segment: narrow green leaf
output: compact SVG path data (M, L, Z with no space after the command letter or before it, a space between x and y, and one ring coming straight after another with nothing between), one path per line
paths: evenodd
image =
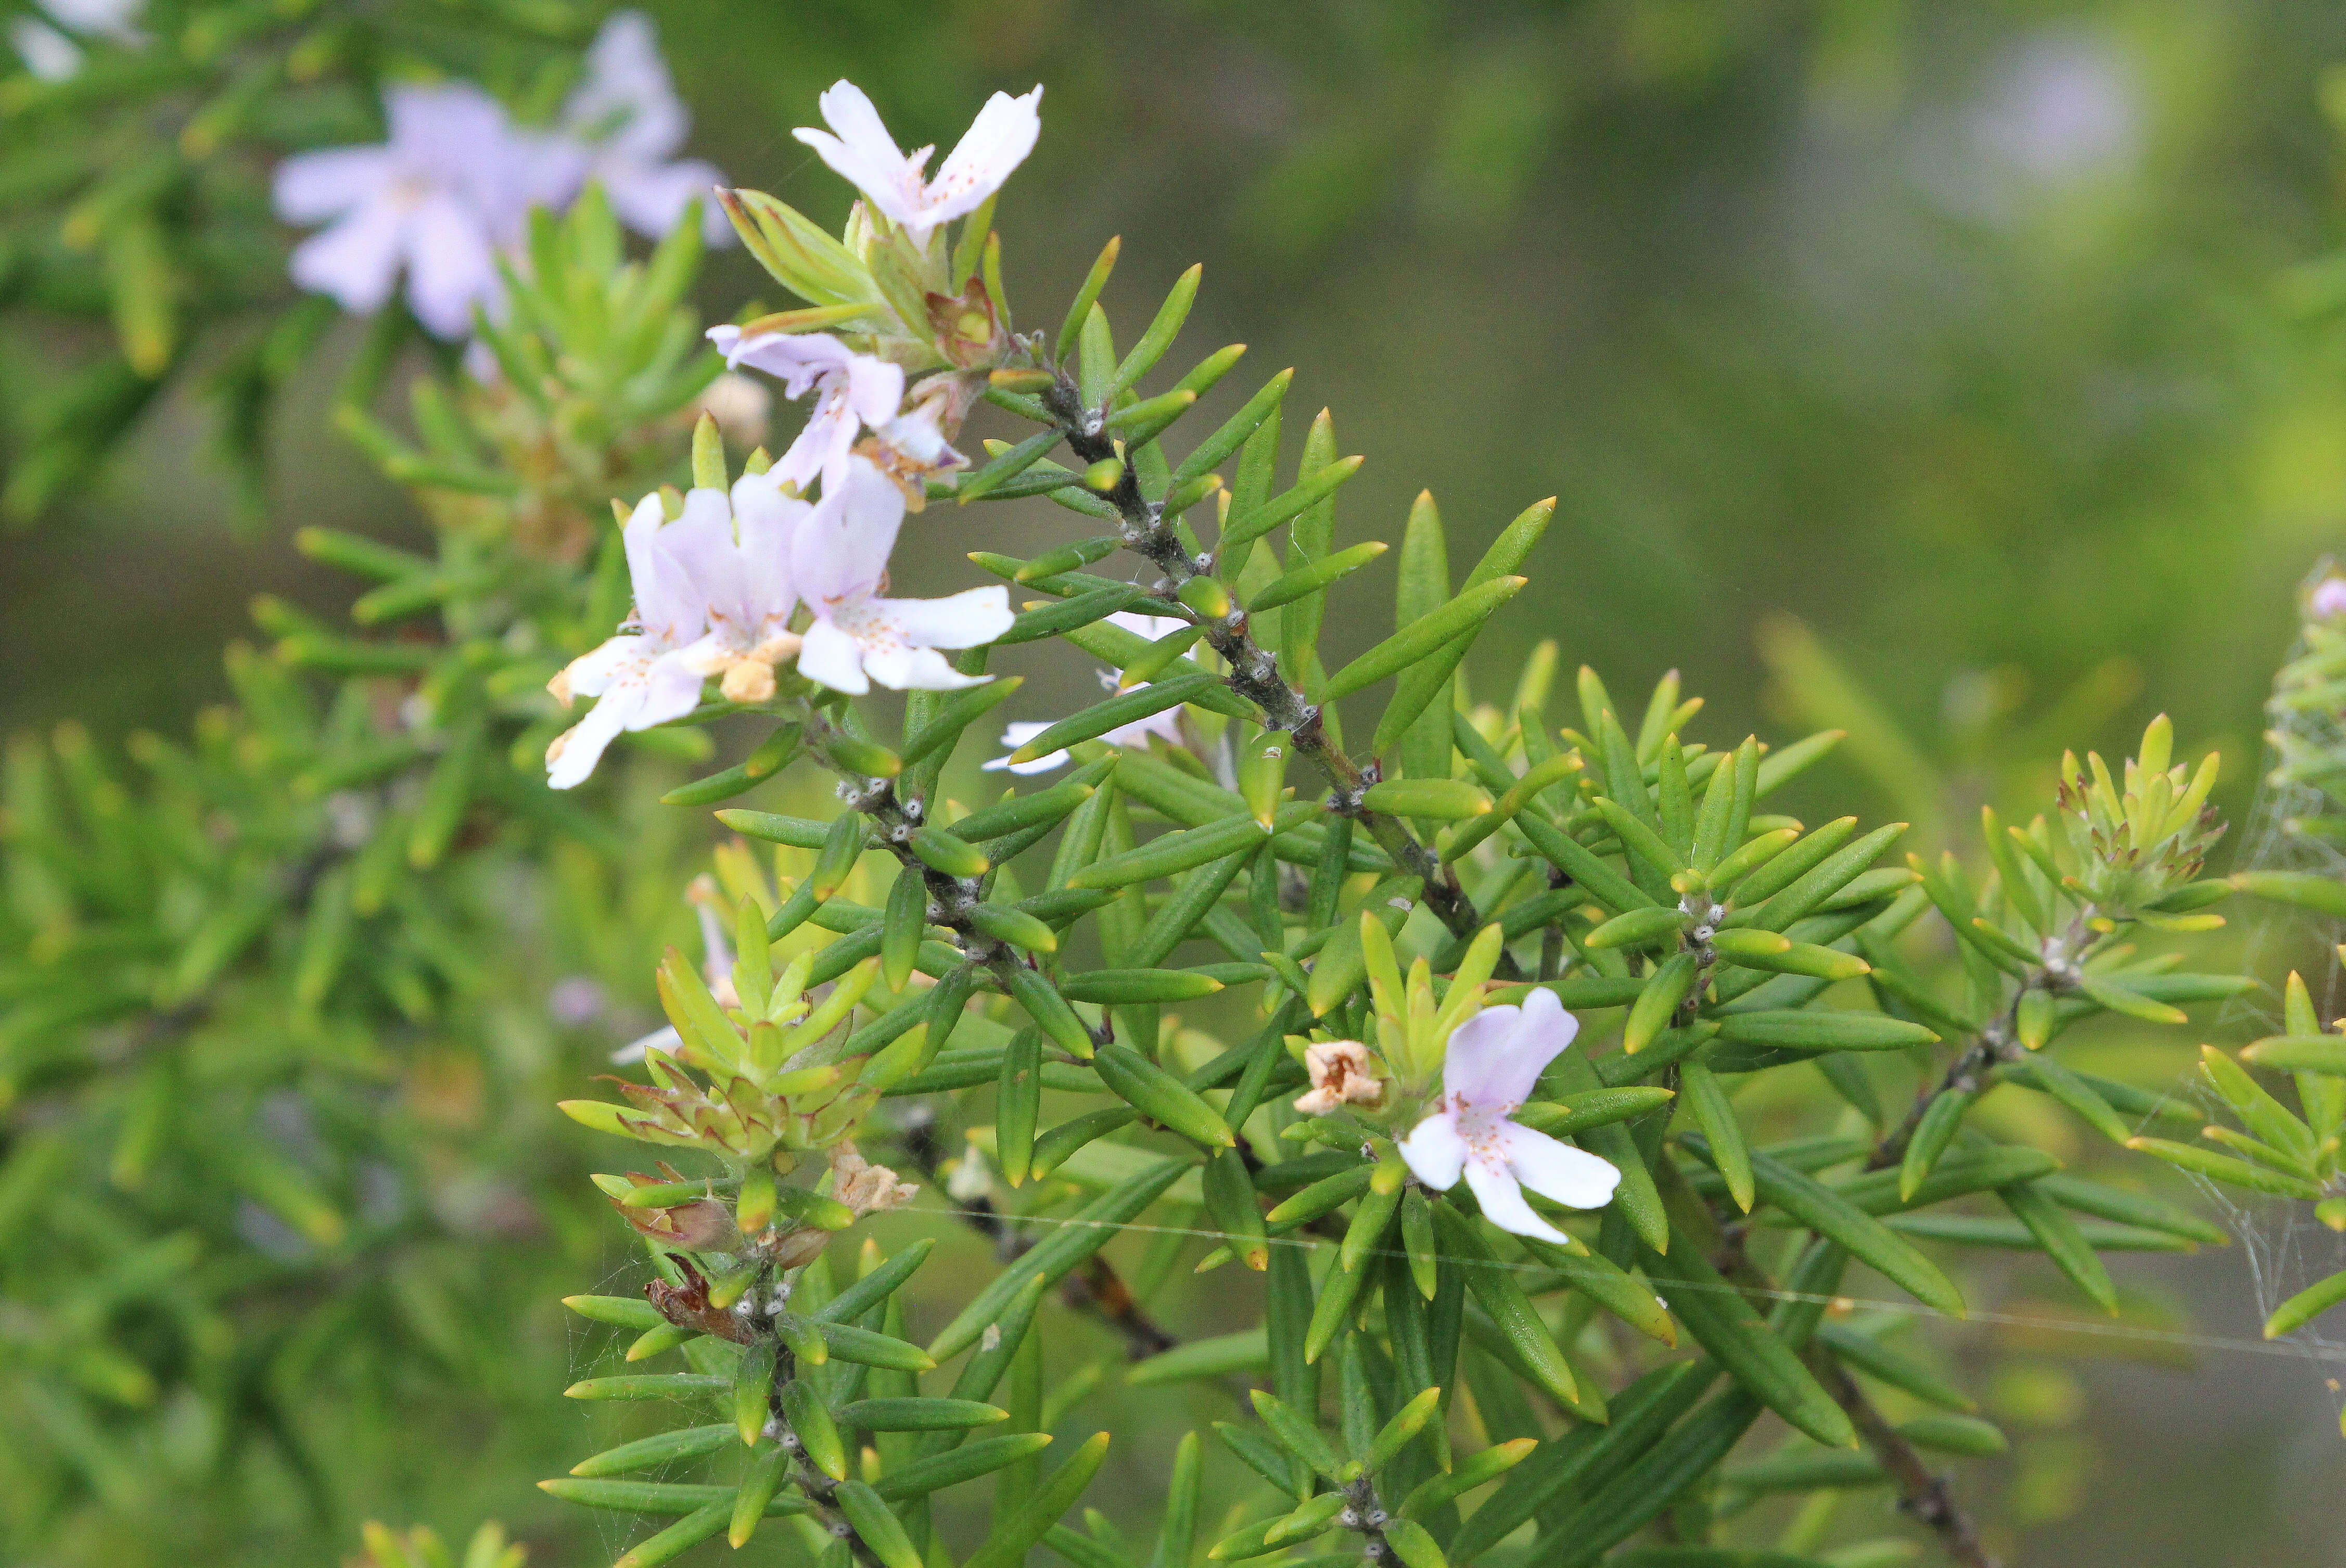
M1019 1568L1028 1553L1075 1503L1104 1461L1109 1443L1109 1434L1100 1431L1086 1441L1036 1492L1026 1506L1011 1518L997 1517L985 1541L964 1563L962 1568Z
M1923 1254L1851 1201L1845 1192L1837 1192L1794 1167L1766 1154L1753 1150L1749 1156L1759 1197L1797 1220L1800 1224L1842 1247L1926 1305L1956 1317L1966 1315L1963 1298L1944 1274ZM1710 1145L1690 1136L1684 1141L1701 1159L1719 1166Z
M1052 356L1053 363L1063 363L1075 346L1100 293L1115 267L1120 249L1120 237L1112 237L1104 247L1093 264L1068 311L1054 341Z
M2107 1313L2117 1314L2116 1287L2088 1240L2053 1198L2030 1185L2021 1184L1999 1189L1997 1196L2014 1217L2025 1226L2040 1247L2066 1276Z
M1452 639L1464 636L1524 585L1525 578L1502 577L1463 594L1437 613L1395 634L1351 662L1329 679L1326 697L1332 702L1401 671Z
M1756 1192L1749 1149L1725 1091L1708 1068L1691 1059L1680 1064L1680 1089L1688 1097L1688 1105L1708 1142L1711 1156L1739 1211L1749 1214L1753 1207Z

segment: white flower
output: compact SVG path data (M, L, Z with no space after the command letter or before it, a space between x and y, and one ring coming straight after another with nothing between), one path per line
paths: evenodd
M843 79L821 95L820 107L831 132L801 127L793 132L833 169L855 184L878 213L903 229L916 246L925 246L933 229L975 210L998 188L1032 149L1039 135L1040 86L1018 98L996 91L931 181L923 175L934 147L924 147L907 156L898 148L866 94Z
M2310 602L2310 613L2313 617L2325 619L2346 614L2346 577L2328 577L2312 591Z
M144 0L40 0L40 7L63 26L83 36L103 36L126 43L144 42L145 36L131 22L143 8Z
M719 675L734 700L760 700L772 692L772 663L795 650L796 639L785 627L795 603L788 566L791 534L812 507L782 493L768 475L744 475L729 495L710 488L690 491L679 518L666 525L659 494L646 495L627 524L623 536L635 598L634 626L575 660L550 687L566 705L576 696L597 696L597 707L548 748L549 785L563 789L585 781L615 736L681 718L698 705L704 679Z
M1003 585L976 588L934 601L880 598L888 560L905 510L903 497L893 484L865 458L852 457L844 483L835 492L827 485L822 502L800 524L791 545L791 574L815 621L806 631L798 661L800 674L833 689L861 696L873 680L893 689L950 689L980 684L989 678L955 672L936 649L970 647L990 643L1008 629L1014 620Z
M1144 747L1152 735L1179 745L1186 740L1179 727L1179 705L1104 732L1100 738L1111 747ZM1119 611L1106 619L1152 642L1190 624L1177 617L1160 617ZM1021 775L1046 772L1066 763L1068 754L1062 749L1023 762L1012 762L1006 754L981 764L983 770L1009 770ZM1047 722L1017 721L1006 725L1000 743L1014 751L1051 727ZM1100 672L1103 685L1117 686L1107 671Z
M587 149L587 177L600 183L618 218L640 232L657 239L672 229L689 201L701 198L703 231L710 243L724 244L732 238L731 226L711 192L723 178L712 163L678 158L691 124L658 47L653 23L640 12L625 11L607 18L588 54L586 77L565 103L562 127Z
M1486 1217L1505 1231L1558 1243L1569 1240L1533 1210L1520 1191L1524 1186L1567 1207L1595 1208L1610 1200L1620 1174L1609 1162L1510 1121L1547 1064L1572 1043L1579 1025L1552 991L1534 990L1519 1006L1487 1007L1450 1035L1443 1062L1443 1097L1398 1147L1417 1178L1436 1190L1448 1190L1464 1176Z
M570 139L516 132L497 101L472 85L393 87L384 96L389 137L383 145L326 149L291 156L276 169L274 198L278 216L292 224L331 223L293 251L292 280L305 289L330 295L353 313L372 313L388 301L403 266L409 305L428 331L450 340L466 333L474 304L494 305L501 290L495 260L499 250L518 241L530 207L566 203L583 178L586 153Z
M819 397L803 430L772 471L781 482L805 489L820 475L826 496L844 484L848 461L862 427L877 430L896 418L904 392L903 368L868 355L855 353L835 337L822 333L764 333L746 339L737 326L722 325L709 329L707 337L725 354L729 367L747 365L781 380L785 395L795 399L815 387Z

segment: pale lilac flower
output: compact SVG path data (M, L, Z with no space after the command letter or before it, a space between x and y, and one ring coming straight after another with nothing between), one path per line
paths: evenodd
M781 491L769 475L744 475L728 494L709 488L688 492L679 518L666 525L659 494L644 497L622 534L636 601L630 626L568 666L550 687L566 705L576 696L597 696L597 707L548 748L549 785L564 789L584 781L616 735L682 718L698 705L704 679L719 676L730 700L761 700L773 693L773 663L797 650L797 639L786 627L796 601L788 565L791 535L812 507Z
M675 227L688 202L700 198L703 232L711 244L725 244L733 238L730 224L711 193L724 178L711 163L678 158L690 128L689 115L675 93L672 79L658 47L653 23L640 12L625 10L607 18L587 55L586 77L565 104L561 125L587 150L587 177L600 183L620 220L648 237L659 238Z
M1032 149L1039 135L1040 86L1018 98L996 91L932 180L923 177L933 147L924 147L908 155L899 149L866 94L843 79L821 95L820 107L831 132L803 127L793 132L833 169L854 183L879 214L902 228L916 246L925 246L933 229L975 210L998 188Z
M2346 613L2346 577L2333 576L2326 579L2313 590L2310 601L2310 614L2316 618L2331 618Z
M1443 1096L1398 1148L1417 1179L1436 1190L1448 1190L1464 1175L1485 1217L1508 1232L1559 1243L1569 1239L1533 1210L1521 1193L1524 1186L1567 1207L1596 1208L1610 1200L1620 1172L1606 1161L1509 1120L1529 1095L1542 1069L1574 1041L1579 1024L1550 990L1531 991L1520 1006L1488 1006L1454 1032L1446 1044Z
M1179 727L1179 705L1104 732L1100 738L1112 747L1145 747L1152 736L1180 745L1185 739ZM1152 642L1190 624L1177 617L1153 616L1127 612L1114 612L1106 619ZM1068 761L1068 754L1062 749L1023 762L1012 762L1006 754L981 764L982 770L1008 770L1022 776L1053 770ZM1050 728L1049 722L1016 721L1006 725L1000 742L1012 752ZM1103 685L1116 690L1121 683L1104 670L1100 673Z
M495 256L519 241L530 207L566 203L584 176L585 151L567 139L517 132L496 100L470 84L394 87L384 96L389 138L383 145L298 153L279 165L274 180L276 212L291 224L330 224L295 249L290 266L294 281L311 291L329 294L353 313L372 313L388 301L403 267L410 307L427 330L450 340L466 333L474 304L494 307L500 291Z
M893 689L951 689L980 684L991 677L961 675L936 650L982 647L1008 630L1014 619L1004 586L980 587L933 601L878 597L905 509L904 499L892 482L864 457L852 458L846 478L801 523L792 542L790 572L815 621L805 633L798 661L799 673L834 690L862 695L874 680Z
M79 35L105 36L131 45L145 41L145 35L133 25L133 20L143 8L145 0L39 0L40 8L62 25Z
M845 484L849 459L860 433L866 427L877 430L896 419L903 397L904 373L899 366L852 351L837 338L824 333L763 333L745 338L738 326L721 325L709 329L708 336L734 369L745 365L780 379L786 396L796 399L814 388L820 394L802 431L772 470L781 482L805 490L820 476L826 496Z

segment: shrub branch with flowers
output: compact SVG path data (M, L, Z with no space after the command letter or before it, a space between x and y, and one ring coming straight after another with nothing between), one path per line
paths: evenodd
M1905 829L1769 816L1767 799L1840 738L1701 743L1674 677L1633 713L1583 668L1574 726L1549 717L1554 650L1544 647L1502 708L1467 704L1463 663L1482 626L1515 596L1554 504L1525 509L1459 580L1431 496L1407 519L1390 636L1331 671L1319 652L1329 601L1387 548L1337 540L1335 495L1354 472L1323 412L1283 459L1284 372L1178 455L1185 418L1242 356L1229 347L1154 391L1198 290L1194 268L1121 354L1099 300L1117 257L1111 241L1053 333L1013 324L991 221L994 192L1037 140L1039 94L994 97L933 178L846 82L803 139L862 193L838 239L761 192L721 193L744 245L806 305L709 335L811 412L788 451L730 466L713 420L699 427L690 484L621 506L635 615L554 681L557 698L598 700L547 752L555 786L580 784L619 735L728 714L766 716L750 759L669 796L710 806L803 764L836 776L831 819L725 808L727 828L778 848L774 871L726 850L700 967L671 949L658 974L669 1022L614 1098L567 1102L576 1120L660 1150L656 1170L597 1178L649 1249L645 1295L574 1297L575 1311L639 1333L625 1371L573 1386L582 1400L671 1400L723 1419L631 1439L545 1488L586 1504L677 1516L621 1559L638 1568L722 1533L738 1548L778 1516L823 1563L1010 1565L1039 1544L1086 1568L1141 1562L1114 1527L1065 1523L1109 1444L1104 1431L1046 1470L1036 1314L1053 1287L1124 1329L1139 1382L1252 1377L1246 1414L1215 1434L1265 1490L1202 1535L1195 1441L1176 1457L1154 1560L1453 1563L1738 1563L1736 1517L1770 1493L1889 1484L1953 1563L1991 1561L1937 1454L1997 1451L2002 1435L1967 1413L1892 1420L1874 1390L1969 1409L1902 1352L1837 1319L1848 1293L1885 1290L1956 1318L1966 1307L1934 1244L2017 1232L2101 1309L2116 1308L2103 1249L2221 1237L2163 1199L2060 1174L2058 1160L1966 1121L1990 1086L2015 1083L2122 1144L2166 1112L2156 1097L2064 1066L2057 1037L2096 1013L2169 1024L2247 984L2137 952L2137 936L2207 930L2228 883L2200 879L2217 762L2171 767L2164 718L2121 772L2069 759L2052 817L1984 827L1985 862L1885 863ZM920 1344L902 1298L932 1244L839 1265L831 1242L950 1166L958 1206L994 1239L1002 1266ZM1070 773L970 810L940 793L948 760L1018 689L987 670L994 649L1054 639L1115 671L1114 693L1067 718L1011 722L996 768ZM1006 582L927 602L883 597L890 552L909 531L967 527L964 506L1040 495L1080 517L1083 536L1027 560L980 548L969 559ZM1260 1329L1182 1344L1149 1319L1149 1289L1203 1232L1197 1265L1261 1275ZM1818 1070L1864 1129L1755 1145L1734 1102L1758 1078ZM934 1493L994 1474L992 1523L965 1554L932 1528ZM1169 1034L1163 1010L1215 995L1236 1044ZM1174 1237L1127 1286L1104 1250L1133 1226ZM1914 955L1928 922L1952 936L1964 982L1952 997ZM984 402L1035 427L968 453L962 422ZM1911 1108L1885 1109L1872 1063L1921 1070ZM622 1479L703 1453L731 1481ZM861 704L874 685L908 692L899 727ZM842 891L869 856L885 868L876 904ZM2008 1220L1947 1207L1985 1194ZM684 1370L632 1369L673 1349Z
M225 1492L264 1445L328 1518L356 1491L338 1460L417 1445L384 1411L425 1407L493 1423L554 1385L512 1288L538 1214L576 1277L614 1211L641 1256L571 1308L598 1363L568 1389L614 1440L544 1490L647 1525L618 1563L646 1568L714 1541L838 1568L1015 1568L1039 1547L1078 1568L1828 1565L1994 1561L1956 1462L2007 1444L1897 1317L1966 1314L1969 1247L2035 1253L2093 1314L2120 1308L2105 1254L2222 1243L2221 1228L2142 1187L2086 1179L1978 1105L2007 1089L2119 1149L2293 1200L2340 1229L2343 1055L2292 976L2282 1033L2206 1065L2238 1128L2063 1059L2096 1019L2174 1029L2251 982L2186 956L2235 890L2346 916L2335 867L2207 877L2217 759L2179 764L2163 717L2119 766L2066 756L2046 812L1931 859L1900 851L1904 825L1784 817L1773 798L1842 738L1704 736L1674 673L1633 705L1543 642L1494 703L1468 688L1477 635L1518 598L1555 503L1522 509L1460 575L1432 496L1411 507L1397 548L1339 535L1338 494L1358 470L1325 411L1289 430L1288 371L1234 398L1235 344L1170 372L1200 276L1191 268L1121 352L1104 305L1115 240L1047 331L1013 320L994 197L1038 142L1042 91L994 95L933 171L845 81L798 137L860 194L842 234L678 158L686 122L640 16L594 34L516 6L494 57L532 64L534 118L459 79L420 86L379 66L419 24L397 4L307 34L259 15L137 104L191 115L170 166L193 233L235 223L198 126L231 135L230 76L321 74L381 89L384 140L310 138L272 178L296 286L374 320L334 418L435 524L431 553L310 528L301 547L367 582L347 633L271 600L190 744L138 737L124 772L76 729L9 751L0 911L0 1286L10 1304L0 1399L41 1424L28 1485L137 1520ZM1096 1376L1047 1384L1046 1340L1062 1311L1095 1319L1128 1352L1127 1386L1193 1384L1229 1410L1148 1477L1154 1544L1083 1505L1111 1441L1054 1442ZM229 306L140 266L158 207L120 200L97 212L125 355L158 376ZM620 1053L605 1093L543 1108L572 1070L525 993L556 966L556 1011L584 1025L647 978L668 1022ZM732 235L801 305L703 330L686 303L705 243ZM1066 718L1026 713L995 652L1029 644L1103 674L1106 696ZM2332 700L2346 593L2322 587L2275 709ZM968 585L935 600L891 594L895 547L944 532L973 565ZM989 507L1039 499L1072 514L1066 542L1024 559L989 548ZM23 511L136 412L120 400L9 483ZM324 326L317 302L285 313L236 385L259 398ZM1243 1328L1198 1339L1168 1308L1179 1268L1217 1275ZM20 97L40 111L128 69L107 32ZM374 406L395 351L417 331L439 345L400 431ZM692 891L699 954L658 941L712 809L725 834ZM1390 592L1393 629L1337 663L1322 630ZM988 1271L933 1268L922 1214L983 1238ZM453 1561L436 1534L369 1528L382 1568ZM579 1123L627 1167L557 1194ZM2335 796L2327 752L2283 753L2280 783ZM2346 1298L2340 1275L2274 1314L2281 1336ZM779 457L758 443L774 396L806 409ZM1910 1523L1851 1517L1845 1498L1886 1491ZM484 1526L464 1561L509 1565L519 1551ZM999 772L1010 788L966 807L948 794Z

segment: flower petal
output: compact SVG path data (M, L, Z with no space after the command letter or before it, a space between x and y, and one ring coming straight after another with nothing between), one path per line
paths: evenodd
M1494 1107L1507 1101L1501 1086L1512 1078L1504 1064L1521 1018L1521 1008L1512 1005L1485 1007L1452 1033L1443 1052L1443 1082L1445 1092L1477 1106Z
M903 516L904 501L895 485L867 461L858 458L850 463L846 481L838 491L829 493L795 527L791 546L791 575L801 596L821 614L822 608L861 599L874 591L884 570Z
M409 268L408 298L418 320L434 334L446 341L469 334L473 304L492 300L500 290L490 238L478 216L445 194L428 198L413 210L405 247Z
M682 514L658 533L656 545L683 569L709 620L737 636L754 631L758 616L746 601L745 575L734 536L735 525L728 492L697 486L686 494Z
M1017 98L997 90L986 103L925 189L922 222L930 228L973 211L994 192L1032 150L1039 136L1039 103L1043 90L1041 85Z
M1149 616L1128 611L1115 611L1106 617L1108 623L1125 629L1153 642L1192 623L1178 618Z
M877 646L867 645L863 665L870 677L892 689L953 690L984 684L994 677L985 675L971 676L957 671L941 654L931 648L909 647L900 640L892 639Z
M1508 1122L1499 1128L1499 1141L1510 1170L1523 1185L1554 1201L1576 1208L1598 1208L1609 1202L1620 1179L1620 1171L1608 1161L1536 1131Z
M293 281L303 290L330 296L352 314L372 314L389 300L400 269L407 216L389 201L368 201L359 206L342 219L301 243L291 254L288 270Z
M1184 738L1179 728L1180 707L1177 706L1126 725L1117 727L1104 733L1099 738L1108 746L1121 748L1145 748L1151 737L1163 738L1175 744L1182 744Z
M862 669L863 650L860 643L828 619L818 619L806 630L797 661L798 673L827 687L853 695L868 693L871 685Z
M842 394L827 391L821 396L798 436L772 469L782 482L810 491L820 478L827 495L842 487L860 424Z
M1021 763L1012 763L1006 755L992 759L981 764L982 770L1009 770L1021 776L1054 770L1066 762L1067 752L1061 750ZM1006 724L999 742L1013 751L1049 728L1048 723L1033 721L1014 721Z
M642 569L633 575L636 613L652 653L663 653L683 647L699 638L709 627L710 606L688 571L666 549L656 535L650 548L642 555Z
M868 355L852 355L845 365L848 384L845 402L864 424L875 430L895 419L904 394L904 373L902 367Z
M608 746L634 715L645 689L640 684L614 688L561 738L559 752L548 759L548 787L566 790L584 782L591 774Z
M382 94L391 146L415 169L453 178L493 177L502 156L510 149L511 124L501 103L484 89L464 81L393 86Z
M1457 1183L1467 1158L1467 1146L1458 1129L1454 1114L1441 1110L1423 1119L1396 1146L1409 1167L1421 1182L1436 1190L1447 1190Z
M306 225L322 222L353 209L379 194L393 177L390 149L378 145L322 149L291 156L279 164L272 178L273 205L278 217L290 224Z
M614 636L572 661L564 671L567 688L574 697L598 697L623 679L630 670L648 671L651 657L648 652L646 639L632 633Z
M868 602L873 613L884 615L891 627L913 647L957 649L986 646L1007 631L1016 617L1008 608L1006 587L997 585L969 589L938 599L873 599Z
M29 73L38 80L52 82L67 80L78 74L84 63L84 50L64 32L33 16L18 15L8 22L8 41Z
M1541 1072L1576 1036L1577 1020L1564 1009L1553 991L1540 989L1526 993L1522 1004L1487 1007L1453 1033L1444 1053L1443 1083L1447 1093L1464 1095L1471 1105L1494 1109L1520 1105L1528 1097Z
M631 582L639 585L652 572L652 556L656 548L658 533L666 521L661 495L656 491L646 494L628 515L622 530L622 541Z
M862 155L903 162L904 155L897 147L870 97L850 81L842 78L820 96L817 106L825 121L843 142Z
M563 110L563 125L568 132L636 160L652 163L674 155L690 128L688 113L675 93L672 79L659 51L652 22L638 10L616 13L606 21L587 54L586 78L571 94Z
M770 471L764 474L744 474L733 486L731 500L744 585L744 597L759 611L764 634L783 629L798 600L789 565L790 545L795 526L814 509L811 504L781 493L780 483Z
M918 181L917 166L897 148L867 96L843 79L823 94L818 103L831 133L801 127L793 132L796 138L813 148L828 166L855 185L882 216L903 224L914 215L913 201Z
M683 717L698 708L705 677L680 651L662 656L653 663L648 677L646 695L634 720L627 725L628 729L643 729Z
M1466 1161L1464 1176L1485 1217L1503 1230L1568 1246L1570 1238L1535 1213L1529 1206L1515 1177L1507 1169L1494 1163L1477 1158Z
M783 382L786 396L800 398L825 372L846 366L855 356L840 340L827 333L761 333L744 338L738 327L724 325L709 328L707 336L727 357L729 367L757 369Z
M714 165L699 159L658 163L608 157L597 159L588 172L601 185L617 217L627 226L648 238L662 238L677 226L688 204L700 199L704 240L721 247L735 239L729 221L713 193L723 182L722 174Z

